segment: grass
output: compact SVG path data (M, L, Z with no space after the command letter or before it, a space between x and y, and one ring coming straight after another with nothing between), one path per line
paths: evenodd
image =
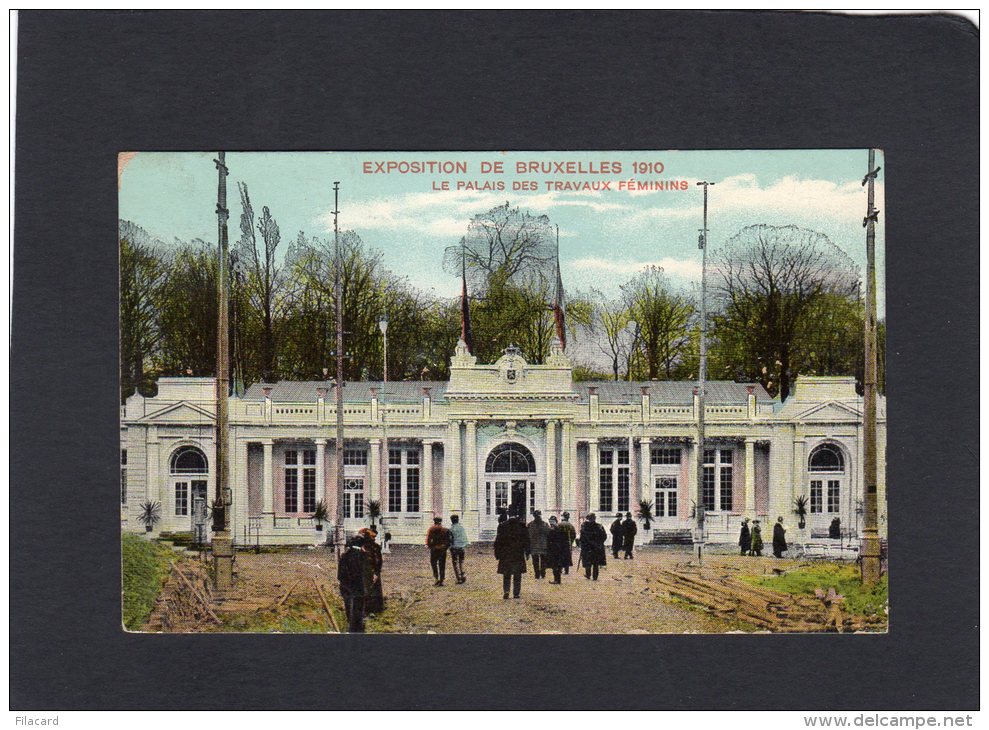
M224 624L212 630L223 632L272 633L324 634L328 632L326 621L319 619L287 615L279 615L271 611L266 611L250 614L243 614L224 619Z
M856 566L825 564L795 568L779 576L768 577L750 576L741 576L741 579L752 584L784 593L813 596L818 587L826 592L830 587L845 597L843 607L849 613L864 616L885 616L885 608L888 602L888 579L885 574L873 588L866 588L862 583L859 570Z
M129 533L123 533L121 546L122 554L122 605L123 623L126 630L139 631L146 621L170 571L170 566L177 558L176 553L169 548Z

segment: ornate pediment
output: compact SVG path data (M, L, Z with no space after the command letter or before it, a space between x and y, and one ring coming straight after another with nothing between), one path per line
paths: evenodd
M792 417L792 420L815 422L843 422L851 420L860 421L863 413L857 408L849 404L835 401L831 401L816 405Z
M195 404L187 402L179 402L164 407L139 419L142 422L186 424L213 423L214 419L214 413Z

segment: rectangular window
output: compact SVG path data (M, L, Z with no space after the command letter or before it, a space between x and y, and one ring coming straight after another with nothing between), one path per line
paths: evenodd
M491 482L486 482L486 505L486 514L491 515L492 513L492 486Z
M367 466L367 451L363 449L345 449L343 451L343 459L344 465L353 466Z
M529 482L527 485L529 494L529 505L530 515L535 509L535 491L533 482Z
M296 465L298 462L298 452L295 450L287 450L285 453L285 465Z
M284 483L285 487L284 500L285 505L284 508L286 513L296 513L298 509L298 470L294 469L286 469Z
M655 504L655 513L656 517L677 517L677 477L668 476L666 477L658 477L656 481Z
M609 465L613 463L613 451L609 449L605 449L600 451L600 465Z
M715 468L706 466L703 469L703 481L702 498L703 510L710 512L715 511L716 507L715 492Z
M703 463L706 464L715 464L715 449L705 449Z
M122 448L121 453L121 463L120 461L121 466L127 466L127 450Z
M622 467L618 469L618 481L617 504L617 508L619 512L628 512L630 509L630 471L628 467ZM625 453L627 457L627 452L623 452Z
M402 473L400 468L389 468L388 473L388 511L393 512L402 512L402 481L401 477Z
M187 482L176 482L175 487L175 515L180 516L186 516L189 514L188 509L189 490Z
M626 449L618 451L618 464L629 464L629 451Z
M720 449L720 462L723 464L733 464L733 450L729 449Z
M651 464L670 464L679 465L681 461L681 449L677 448L653 448L651 451Z
M508 482L501 481L495 483L495 508L496 512L507 508L508 504Z
M823 482L820 480L811 480L810 485L810 513L821 513L823 504Z
M829 513L837 513L840 509L840 482L837 480L828 480L827 507Z
M407 470L406 491L406 512L418 512L420 509L420 493L419 472L419 468L411 468Z
M304 450L303 453L303 465L316 465L316 450Z
M420 465L420 454L418 449L410 449L406 451L406 463L409 465Z
M400 465L402 461L402 449L389 449L389 453L388 456L390 465Z
M613 472L611 468L600 468L600 489L599 510L603 512L610 512L613 508Z
M303 512L310 514L316 511L316 470L313 468L305 468L303 471Z
M720 507L721 511L731 511L733 507L733 479L732 468L730 467L723 467L720 471Z

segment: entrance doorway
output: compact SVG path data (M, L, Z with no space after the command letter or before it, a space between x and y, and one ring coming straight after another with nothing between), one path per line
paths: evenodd
M485 499L482 520L488 528L496 526L498 515L503 512L526 521L535 508L536 498L535 460L529 449L518 443L508 442L495 447L487 458L485 472Z

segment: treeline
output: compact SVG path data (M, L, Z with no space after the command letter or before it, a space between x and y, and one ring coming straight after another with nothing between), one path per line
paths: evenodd
M530 362L544 362L555 334L554 306L565 308L567 351L585 353L575 368L575 378L642 379L696 379L699 360L699 291L676 286L660 268L649 267L627 280L615 298L594 290L564 298L558 284L556 233L546 216L534 216L506 203L468 221L462 241L445 252L444 268L462 279L468 294L473 352L480 362L493 362L509 344L517 344ZM856 374L861 382L863 363L863 310L858 274L848 258L822 235L792 227L753 226L745 229L711 254L708 284L709 319L708 378L759 381L772 393L786 397L797 374ZM231 379L237 392L254 382L332 378L335 372L334 242L299 232L287 246L268 207L255 214L246 185L241 185L240 237L230 247L230 327ZM156 378L169 375L213 376L216 356L217 268L215 244L200 241L163 243L132 223L121 220L121 399L136 391L152 395ZM462 299L436 297L386 268L381 252L365 244L355 231L340 233L346 379L382 379L384 367L383 339L377 323L383 314L388 316L388 379L446 380L449 360L461 331ZM880 383L883 387L884 327L880 325Z

